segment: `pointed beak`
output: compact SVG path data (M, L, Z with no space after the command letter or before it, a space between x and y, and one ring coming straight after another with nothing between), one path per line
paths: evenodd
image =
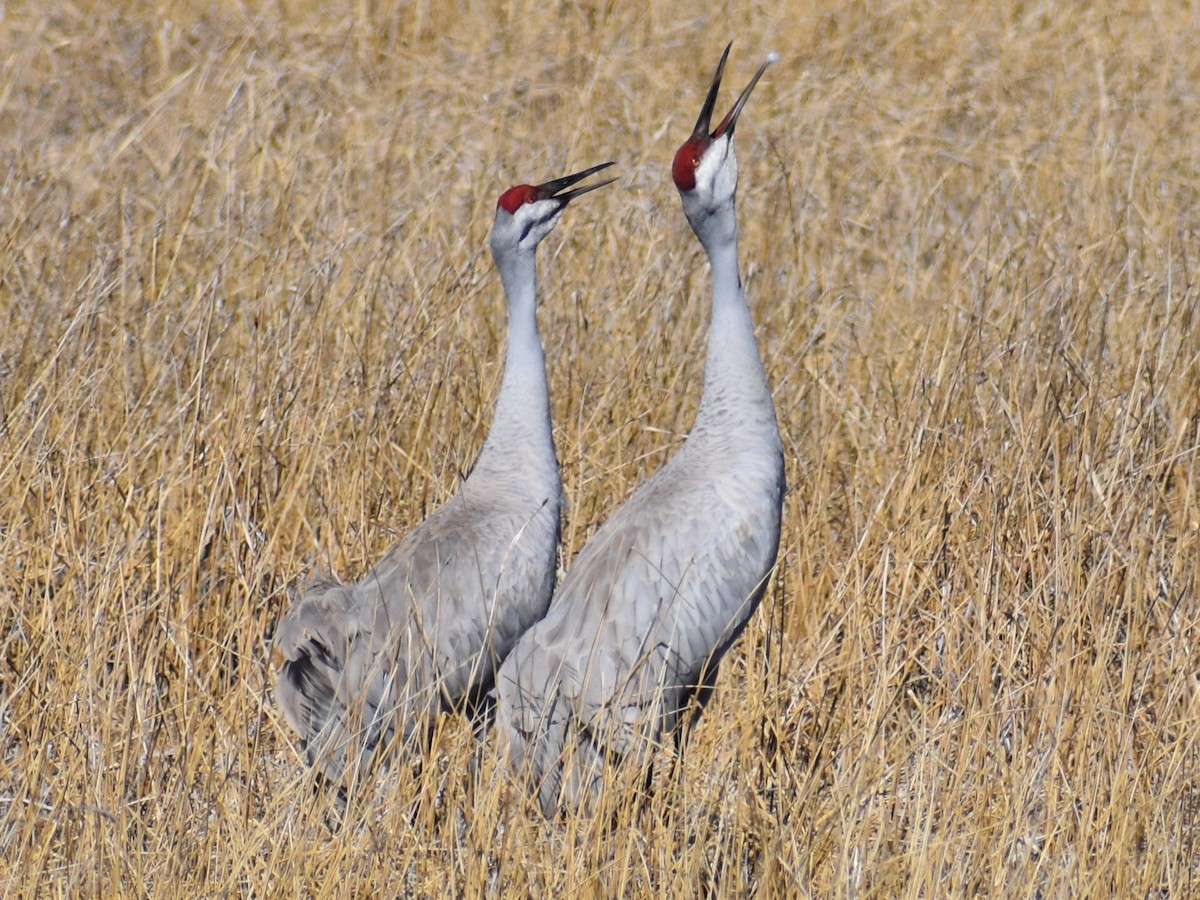
M592 167L580 172L537 185L535 189L538 194L538 199L552 199L561 201L564 205L576 197L616 181L615 177L572 190L560 193L593 174L616 164L610 161Z
M775 53L769 54L748 85L742 92L731 110L710 134L709 130L713 111L727 59L732 45L731 41L726 47L716 71L708 94L692 135L693 139L710 137L715 139L725 134L732 136L739 116L752 91L768 67L779 58Z
M693 139L709 137L710 124L724 70L732 45L732 40L727 45L721 58L705 101L691 136Z

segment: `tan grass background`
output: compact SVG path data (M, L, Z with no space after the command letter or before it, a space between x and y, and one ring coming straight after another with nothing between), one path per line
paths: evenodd
M1200 614L1196 594L1200 552L1200 228L1200 8L1195 3L551 2L64 3L0 5L0 882L8 895L620 895L1186 897L1200 892ZM542 250L543 326L569 508L565 556L677 445L692 420L702 375L709 277L668 176L670 156L691 128L713 66L726 39L735 38L722 112L769 48L783 55L753 96L738 132L743 265L785 438L789 484L780 567L766 602L729 660L676 784L642 805L613 792L610 822L543 823L485 756L477 785L463 776L474 744L463 723L447 718L423 773L395 769L332 831L336 804L314 788L271 697L270 635L287 602L286 585L318 565L352 578L453 490L482 442L498 382L504 327L501 291L485 246L500 190L615 158L622 182L578 202Z

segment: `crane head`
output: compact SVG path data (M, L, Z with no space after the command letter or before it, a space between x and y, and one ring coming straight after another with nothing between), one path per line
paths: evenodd
M768 66L778 60L778 54L770 53L739 97L732 108L714 129L710 130L711 119L724 70L732 42L725 49L692 134L677 151L672 164L672 175L677 188L685 197L694 193L709 196L714 204L728 200L736 189L737 177L737 163L732 140L737 121L749 96Z
M553 229L567 205L572 199L613 182L613 177L593 184L566 190L589 176L614 164L610 161L567 176L536 185L523 184L508 189L498 199L495 223L492 232L491 243L494 254L509 246L532 251Z

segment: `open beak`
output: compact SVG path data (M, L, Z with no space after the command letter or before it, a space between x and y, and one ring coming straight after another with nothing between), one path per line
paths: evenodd
M776 61L778 57L773 53L768 56L736 101L733 107L716 128L710 134L709 130L713 111L727 59L732 45L732 40L725 49L718 66L709 91L692 134L692 139L701 138L717 138L727 133L732 136L738 118L752 91L769 65Z
M559 193L595 173L616 164L610 161L592 167L580 172L542 183L535 188L538 194L538 200L552 199L561 201L564 205L576 197L616 181L616 178L611 178L563 193Z

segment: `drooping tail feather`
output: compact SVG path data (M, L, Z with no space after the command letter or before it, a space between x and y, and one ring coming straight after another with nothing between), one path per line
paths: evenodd
M286 719L299 734L309 762L331 779L338 780L344 772L351 738L359 729L349 723L346 703L347 687L344 683L347 656L357 632L356 617L352 614L353 591L328 576L315 575L303 586L291 610L278 627L274 639L275 650L285 658L276 686L277 701Z

